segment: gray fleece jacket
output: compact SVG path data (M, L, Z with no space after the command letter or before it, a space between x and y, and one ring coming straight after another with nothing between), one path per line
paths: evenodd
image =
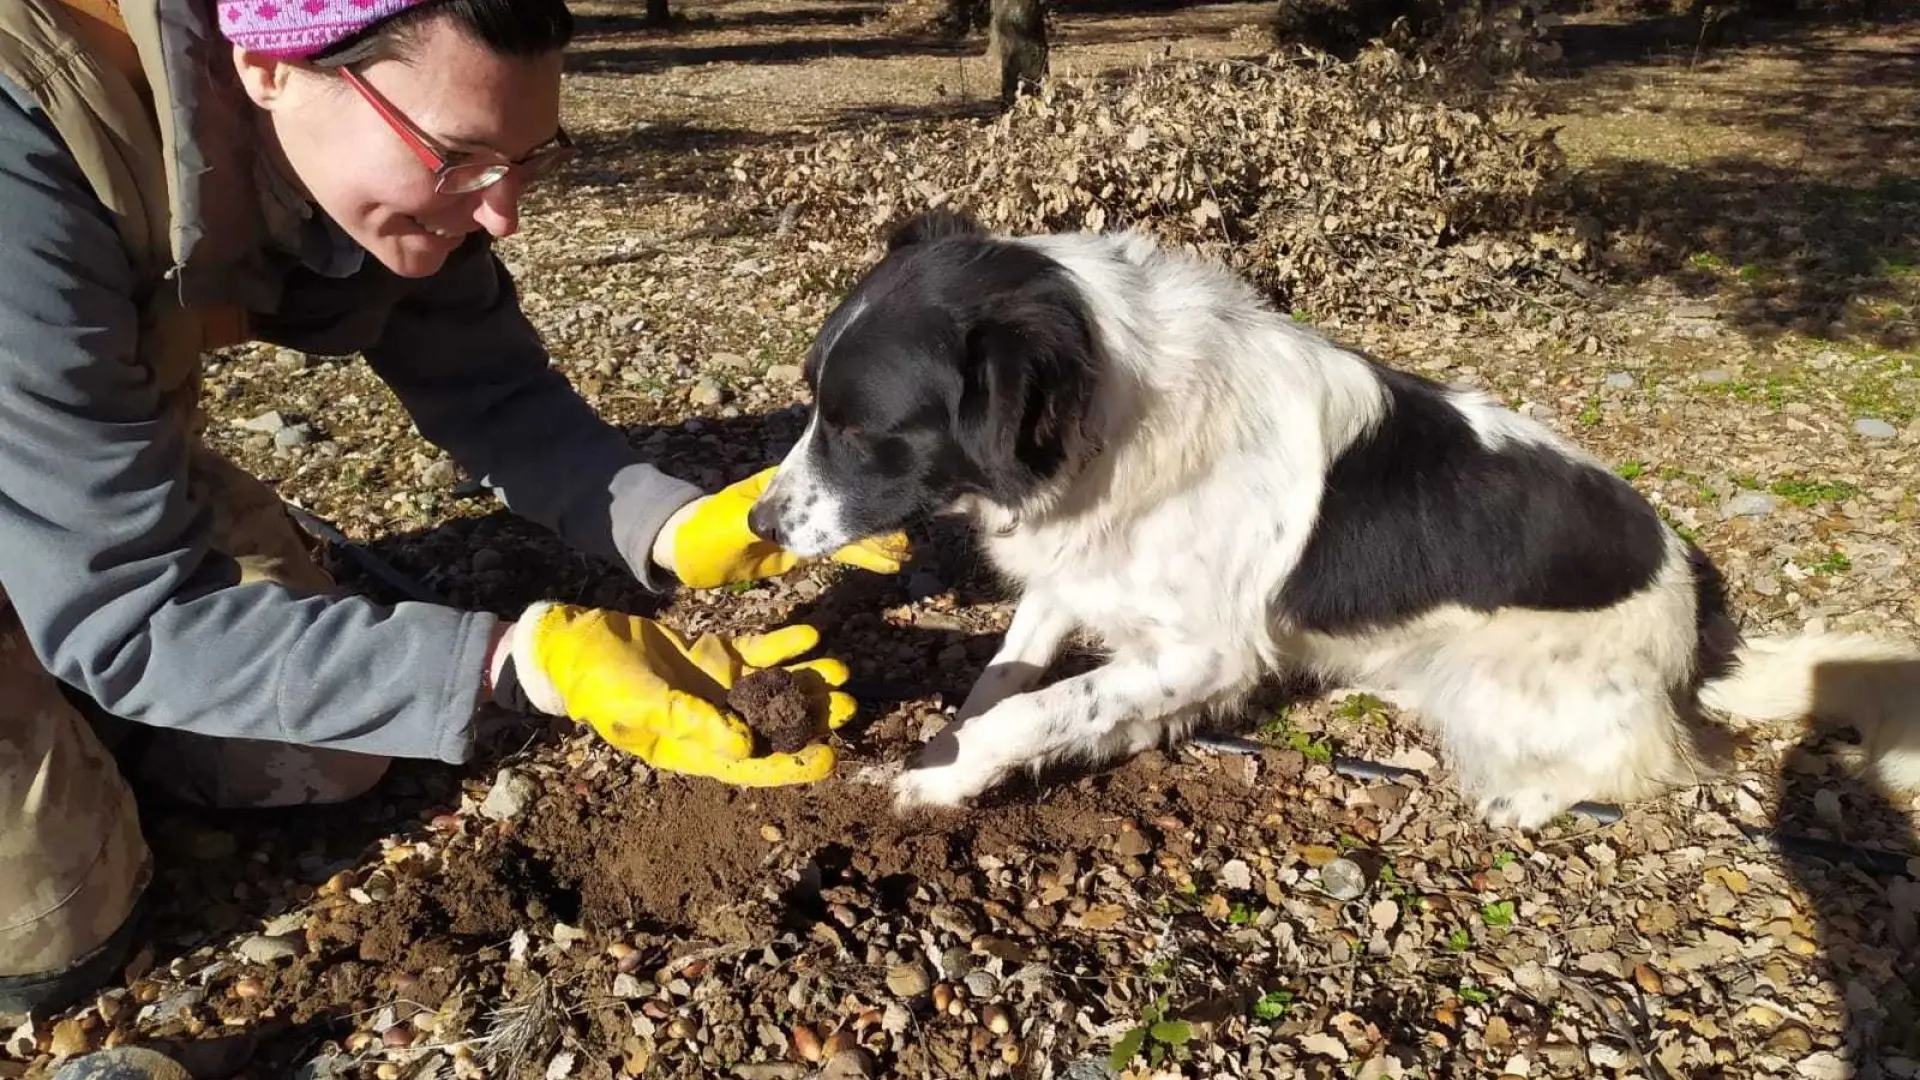
M106 212L31 95L0 76L0 584L46 668L117 716L148 725L389 755L465 760L493 616L415 602L386 607L363 598L302 596L270 583L239 584L234 561L210 549L206 513L188 501L183 477L190 433L161 408L156 391L130 359L139 331L134 270ZM513 509L583 550L626 563L651 587L661 586L649 559L651 541L672 511L701 492L640 460L620 432L597 417L555 369L518 305L513 284L482 234L468 243L431 280L407 282L341 244L341 233L316 214L292 250L273 253L272 310L254 311L253 330L262 340L324 355L361 352L407 407L422 434L491 486Z

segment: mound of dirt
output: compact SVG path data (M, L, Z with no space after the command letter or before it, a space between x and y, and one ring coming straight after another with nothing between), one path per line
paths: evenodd
M873 247L884 224L920 209L946 207L967 212L991 227L1016 233L1132 225L1232 265L1269 291L1281 307L1329 324L1351 321L1410 323L1441 313L1515 313L1565 291L1561 270L1587 261L1589 243L1563 209L1561 156L1550 134L1529 134L1509 117L1444 103L1445 86L1423 63L1375 49L1348 63L1308 51L1263 62L1167 61L1146 68L1124 81L1059 78L989 124L947 123L906 138L873 128L827 136L796 149L750 151L735 160L732 174L762 204L793 221L793 243Z

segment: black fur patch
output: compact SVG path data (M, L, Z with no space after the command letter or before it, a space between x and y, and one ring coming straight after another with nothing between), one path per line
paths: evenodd
M1390 394L1389 414L1377 429L1347 448L1333 463L1312 537L1278 601L1281 612L1312 632L1350 633L1397 624L1449 603L1484 612L1510 606L1550 610L1595 610L1617 603L1651 583L1665 559L1664 528L1653 509L1623 480L1539 446L1512 442L1490 451L1434 382L1375 364Z

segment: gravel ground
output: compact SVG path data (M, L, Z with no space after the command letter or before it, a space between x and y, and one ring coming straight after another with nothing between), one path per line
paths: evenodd
M1571 816L1532 838L1478 825L1417 724L1367 696L1277 686L1244 726L1257 753L1174 747L1095 774L1008 788L969 813L894 819L876 780L936 726L992 652L1008 608L963 534L924 532L918 562L896 580L818 567L737 592L649 598L614 568L570 554L469 487L358 362L247 348L224 354L208 381L216 444L446 600L509 614L545 595L657 614L694 632L812 619L864 684L863 716L841 734L844 767L816 788L749 792L655 774L563 724L498 723L471 768L403 762L375 796L347 808L212 818L156 806L148 829L161 864L151 941L121 981L84 1008L20 1025L0 1044L0 1078L45 1075L61 1058L98 1044L168 1039L212 1075L328 1077L1799 1077L1920 1076L1920 988L1911 969L1920 905L1915 809L1852 778L1853 747L1784 727L1747 729L1732 774L1605 819ZM1620 236L1590 302L1515 319L1439 317L1416 327L1343 323L1338 335L1406 367L1491 390L1605 457L1718 559L1753 632L1823 623L1916 642L1917 409L1911 216L1873 217L1879 232L1756 245L1766 220L1686 234L1673 206L1593 195L1587 210ZM708 486L751 474L797 437L804 395L795 364L872 238L823 242L726 181L737 154L875 122L932 132L970 124L961 51L896 35L878 9L713 4L665 39L643 39L600 8L567 104L598 154L528 210L525 233L502 246L559 367L670 470ZM1560 123L1584 178L1684 175L1657 135L1763 91L1771 102L1798 93L1806 131L1895 138L1894 122L1847 112L1838 56L1906 63L1920 44L1913 31L1825 31L1731 47L1695 69L1662 52L1579 72L1543 123ZM1258 6L1224 4L1147 17L1081 13L1064 22L1062 59L1093 71L1175 48L1215 56L1258 51ZM1800 255L1847 242L1883 253L1813 335L1791 318L1755 317L1813 295ZM1774 830L1891 854L1870 866L1755 840ZM1910 173L1858 181L1876 213L1919 203ZM1830 222L1808 197L1816 165L1803 160L1779 228ZM1723 130L1691 167L1724 181L1739 139ZM398 593L334 553L341 582L392 600ZM1358 776L1355 760L1402 770Z

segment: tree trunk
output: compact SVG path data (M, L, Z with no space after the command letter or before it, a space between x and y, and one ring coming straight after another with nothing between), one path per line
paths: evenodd
M653 26L663 26L669 23L671 19L669 0L646 0L645 24Z
M990 31L989 56L1001 75L1000 100L1003 108L1010 106L1023 87L1036 87L1045 77L1047 70L1046 0L993 0Z

